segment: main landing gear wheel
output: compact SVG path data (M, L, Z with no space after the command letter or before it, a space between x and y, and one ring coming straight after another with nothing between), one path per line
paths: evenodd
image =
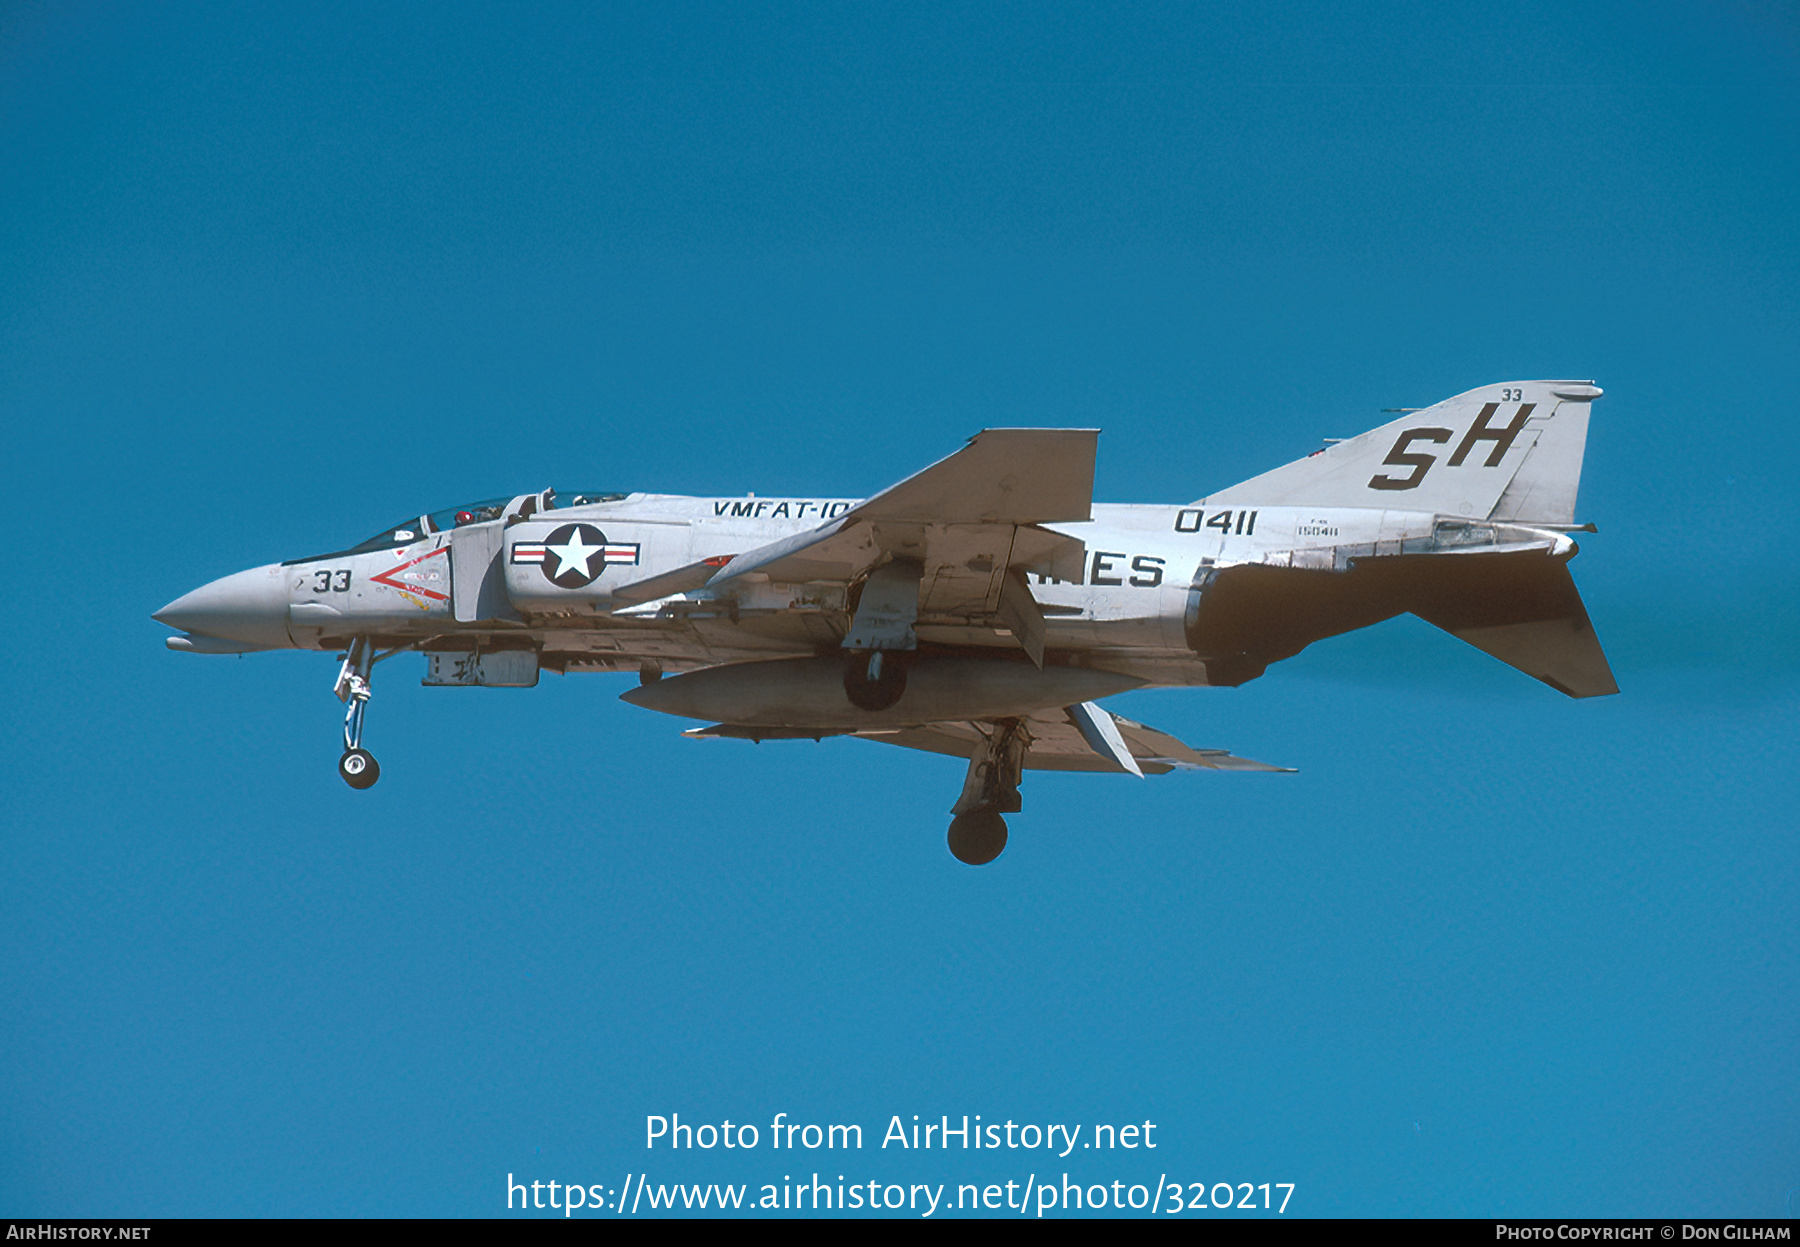
M1008 836L1006 824L1001 815L990 810L981 810L957 815L951 822L948 833L948 847L955 858L968 865L984 865L996 859L1006 847Z
M351 788L365 789L373 785L379 777L379 767L373 756L367 751L359 747L347 750L340 759L338 766L339 774Z
M897 654L875 650L866 652L852 652L846 662L843 682L848 699L860 709L873 712L888 709L899 701L906 688L906 672L904 662Z

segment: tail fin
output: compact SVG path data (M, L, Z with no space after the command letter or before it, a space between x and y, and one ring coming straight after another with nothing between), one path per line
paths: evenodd
M1589 381L1523 381L1481 387L1421 410L1199 500L1204 505L1232 503L1404 509L1530 524L1572 525L1591 402L1603 392Z

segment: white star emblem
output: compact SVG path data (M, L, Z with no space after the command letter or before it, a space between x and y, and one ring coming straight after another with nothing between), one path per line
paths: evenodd
M559 561L557 569L551 578L556 580L574 568L582 577L589 577L588 563L593 555L604 548L599 545L587 545L583 543L581 531L578 526L571 534L566 544L546 546L546 550L556 555Z

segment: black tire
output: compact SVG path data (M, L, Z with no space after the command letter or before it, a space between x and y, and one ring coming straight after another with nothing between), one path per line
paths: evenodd
M897 704L904 693L906 685L906 671L903 659L897 653L876 651L871 653L855 652L846 661L843 684L847 695L852 704L863 710L873 712L885 710ZM869 679L869 669L880 658L879 673L875 679Z
M339 774L350 787L357 789L365 789L371 786L378 780L380 772L377 762L368 751L359 748L345 751L338 764Z
M965 864L977 866L987 864L1001 855L1007 845L1008 833L1005 821L999 814L989 810L984 810L957 815L951 822L948 833L948 847L953 856Z

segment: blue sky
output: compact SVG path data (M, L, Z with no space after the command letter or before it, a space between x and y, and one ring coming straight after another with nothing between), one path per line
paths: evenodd
M960 1184L1068 1172L1078 1181L1295 1182L1290 1215L1780 1215L1800 1175L1794 763L1800 589L1793 572L1798 26L1785 8L1741 4L1301 5L1229 16L1201 6L453 6L8 5L0 24L0 460L17 553L0 848L0 1213L11 1215L496 1215L508 1173L561 1182L775 1182L787 1174ZM403 658L381 668L368 733L384 778L365 794L341 784L329 657L171 655L148 612L216 575L357 540L403 514L538 487L857 496L890 484L990 425L1100 426L1099 500L1180 503L1460 390L1507 379L1595 376L1600 383L1579 513L1601 525L1573 566L1624 694L1576 704L1411 619L1319 645L1240 689L1133 693L1108 704L1193 742L1300 768L1298 775L1031 776L1006 856L982 871L958 867L942 844L957 764L853 741L755 746L681 740L678 722L623 706L613 677L549 678L534 692L423 689ZM890 1116L1159 1123L1155 1155L905 1154L875 1144ZM852 1157L646 1153L645 1116L860 1123L870 1138Z

